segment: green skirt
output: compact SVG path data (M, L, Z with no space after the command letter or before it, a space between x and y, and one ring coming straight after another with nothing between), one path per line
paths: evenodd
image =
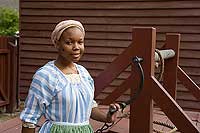
M53 124L50 131L52 132L50 133L94 133L93 129L92 129L91 125L87 124L89 125L61 125Z

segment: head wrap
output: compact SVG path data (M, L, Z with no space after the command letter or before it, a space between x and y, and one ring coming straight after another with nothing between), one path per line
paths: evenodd
M61 22L57 24L54 30L51 35L51 39L54 45L56 45L56 43L60 38L62 34L64 31L65 30L71 27L76 27L80 29L84 35L85 37L85 31L83 26L79 21L73 20L64 20L66 21L61 21Z

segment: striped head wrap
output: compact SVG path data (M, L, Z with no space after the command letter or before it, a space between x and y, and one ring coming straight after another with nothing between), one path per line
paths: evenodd
M85 37L85 31L83 26L79 21L73 20L64 20L57 24L54 30L51 35L51 39L53 44L56 45L56 42L59 41L59 40L61 36L64 31L65 30L71 27L76 27L80 29L84 35Z

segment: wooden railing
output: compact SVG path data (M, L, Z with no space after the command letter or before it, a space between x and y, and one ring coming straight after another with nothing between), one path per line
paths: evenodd
M16 110L17 102L17 98L18 90L17 92L18 70L18 47L16 46L10 45L15 43L13 38L12 37L0 36L0 107L5 106L7 112L14 112L15 108Z
M198 100L200 96L200 90L190 78L182 71L178 65L179 54L180 38L180 34L167 34L165 48L174 50L176 54L175 57L165 62L165 72L163 76L163 85L160 84L154 76L155 70L155 62L154 60L155 56L156 34L156 30L153 28L135 27L137 28L133 28L133 41L127 49L105 69L99 76L95 78L95 83L96 91L95 96L98 96L103 90L106 87L125 69L130 65L133 57L137 56L143 58L144 60L142 64L144 71L145 78L144 84L144 88L136 101L131 105L130 110L130 117L129 132L132 133L138 132L147 133L152 133L153 105L153 99L156 103L181 132L185 132L196 133L200 131L192 122L179 105L175 102L176 96L176 90L177 76L187 87ZM126 80L116 89L107 97L100 103L104 104L108 104L113 102L120 96L129 88L131 88L131 94L135 93L135 89L138 88L139 83L140 79L140 75L138 71L132 67L131 76Z
M10 90L10 50L9 50L7 45L8 43L8 38L6 37L1 37L0 40L0 106L3 106L9 104Z
M200 87L198 86L197 85L193 80L192 82L192 80L178 65L178 78L181 82L193 95L196 99L200 101Z

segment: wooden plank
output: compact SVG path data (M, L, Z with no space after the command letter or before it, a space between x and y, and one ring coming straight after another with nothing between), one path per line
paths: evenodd
M42 66L37 65L31 66L26 66L22 65L21 67L21 71L19 72L25 73L29 73L33 74L37 71L36 70L40 68Z
M187 49L188 50L195 50L199 51L200 50L200 46L198 42L182 42L181 45L181 50Z
M115 48L127 48L129 43L130 43L130 40L107 40L102 38L101 40L93 38L88 39L90 40L86 39L85 41L85 45L88 46L108 47ZM21 45L28 45L32 44L34 45L38 45L52 46L53 48L53 45L50 39L51 38L36 38L24 37L22 40ZM198 43L194 42L183 42L182 40L181 45L181 50L185 50L198 51L200 50ZM157 41L158 45L162 45L162 44L164 37L162 36L157 36L161 38L158 38ZM185 41L187 41L186 39Z
M107 54L118 55L124 51L124 49L122 48L113 48L101 47L87 46L84 53L93 54ZM47 52L57 52L57 50L54 46L44 45L22 45L21 48L21 50L26 51L39 51L44 52L42 51Z
M26 58L35 59L45 59L52 60L56 58L57 56L57 54L56 53L42 52L43 53L39 52L34 52L22 51L21 54L21 58L25 58L28 59ZM116 56L114 55L108 55L110 56L104 55L90 54L86 54L82 57L81 61L86 61L91 62L89 61L96 62L102 62L109 63L113 61Z
M99 17L98 19L95 17L86 17L82 16L84 17L70 17L67 19L73 19L78 20L84 23L85 24L109 24L107 23L114 25L119 24L130 25L134 24L143 26L148 25L177 25L181 26L182 25L186 26L193 25L199 26L199 24L200 18L196 17L192 17L190 18L186 17L174 18L176 17L166 18L158 18L156 17L151 19L151 18L142 18L137 19L129 17L125 17L118 19L120 18L114 17ZM44 24L42 23L49 24L53 24L57 23L62 20L64 20L67 18L63 16L57 17L47 16L49 17L43 16L23 16L23 18L21 21L23 25L24 22L35 23L39 23Z
M21 124L21 119L20 121L19 117L15 117L17 118L11 119L0 124L0 132L4 133L3 132L5 133L6 132L10 129L15 129L15 127L16 127ZM16 132L17 130L14 131Z
M0 105L1 107L9 104L9 102L8 101L0 100Z
M93 38L98 39L102 39L119 40L130 40L133 38L130 35L130 33L124 33L119 31L117 32L92 32L88 31L86 35L86 39L91 39ZM24 37L40 37L49 38L51 34L51 31L43 31L37 30L39 31L22 31L21 36ZM200 41L200 35L198 34L193 34L191 37L191 34L183 34L181 35L182 37L182 41ZM157 36L157 40L164 40L165 38L165 34L158 34Z
M50 60L48 59L39 59L41 60L36 59L26 58L22 58L21 61L21 65L25 65L34 66L41 66L45 64Z
M9 129L3 132L6 133L12 133L21 132L21 124L18 125Z
M199 51L183 50L181 51L180 52L180 57L186 58L199 59L200 59L200 56Z
M188 89L184 87L185 86L180 83L177 83L177 91L184 92L189 92L189 90Z
M156 25L152 25L157 29L157 33L190 33L196 33L196 34L200 33L200 26L191 26L193 25L184 26L184 28L181 27L183 26L174 26L162 25L164 26ZM110 32L119 32L117 31L126 32L131 32L131 30L130 26L131 26L134 24L128 25L112 25L108 24L106 25L88 24L84 24L85 29L88 31L105 32L105 31ZM46 24L34 23L34 25L31 23L25 23L25 22L21 25L23 25L22 30L48 30L52 29L53 31L52 27L56 25L54 24ZM135 27L136 25L134 23ZM181 45L183 45L182 43Z
M189 101L185 100L178 100L177 102L181 107L182 105L182 108L186 109L184 110L189 110L198 111L199 113L200 109L200 102L198 101L194 102L194 101L187 100Z
M0 49L0 54L8 54L9 52L9 50L7 49Z
M21 65L21 72L29 73L33 73L36 72L34 71L45 64L41 64L43 65L36 64L38 65L34 64L32 65ZM86 65L82 65L85 67L90 70L91 73L98 73L99 71L103 71L104 69L105 68L104 66L101 67L104 67L104 68L100 68L101 66L97 65L97 67L93 66L96 65L90 62L84 62L88 64ZM124 71L126 72L121 73L119 77L124 77L125 78L131 73L128 71Z
M55 59L57 55L56 53L52 53L46 52L47 53L43 52L33 52L25 51L21 51L20 55L21 53L21 58L27 58L42 59Z
M131 87L131 82L133 82L132 79L133 81L133 77L131 76L129 76L128 79L127 79L116 89L107 97L103 99L104 100L100 103L102 104L106 104L107 105L112 103L116 101L115 100L119 97L128 89L129 89L130 85Z
M198 102L198 98L197 100L190 92L181 92L177 93L177 100L181 100L185 101L189 100L190 101L194 101Z
M127 48L130 43L130 41L122 40L106 40L102 39L102 40L93 39L87 40L86 38L85 43L86 47L89 46L104 47L108 47L113 48L117 47L118 48ZM50 38L33 38L26 37L22 38L22 40L21 45L31 45L29 44L36 45L44 45L53 46L52 41L51 43Z
M198 69L200 65L200 63L199 59L191 58L181 58L179 64L181 67L185 68L186 67L190 67L188 68L193 67Z
M57 9L61 8L64 9L106 9L152 9L152 7L155 7L157 9L179 9L190 8L188 9L199 8L200 6L200 5L199 1L193 1L192 3L188 1L178 1L180 2L172 1L164 1L161 3L158 1L148 1L138 2L133 0L123 2L118 0L120 2L108 1L108 0L104 2L105 1L92 1L94 2L89 1L85 1L85 0L82 2L78 0L77 2L75 1L70 1L66 2L66 0L52 1L51 0L51 4L48 0L40 0L36 2L36 1L27 0L23 0L21 4L21 8L34 8ZM41 6L36 6L39 4Z
M181 66L181 67L188 75L199 76L200 76L200 71L199 70L200 66L198 67L193 67L192 65L189 67L185 67ZM188 63L190 63L189 61Z
M45 38L37 37L39 38L27 37L23 37L21 40L21 44L23 45L27 44L42 45L48 45L53 46L53 45L50 38Z
M96 16L97 17L131 17L153 17L157 16L158 17L184 17L191 17L200 16L200 9L178 9L180 10L175 9L173 10L167 9L157 10L159 9L154 10L150 9L146 9L140 10L136 9L128 10L118 9L110 11L110 9L104 9L94 10L88 9L88 8L84 10L80 9L60 9L48 10L33 9L28 8L30 9L25 8L24 10L22 7L21 14L21 15L30 16L41 16L41 15L45 16L49 16L50 13L52 17L53 16L65 16L72 17L70 16L82 17L82 13L81 15L80 12L84 12L85 14L85 16L90 17ZM108 13L109 12L111 13Z
M21 64L22 68L21 70L25 72L33 72L32 69L33 68L35 69L39 67L37 66L41 66L45 64L49 61L51 60L46 59L48 60L29 59L21 59ZM80 64L87 68L87 69L91 69L102 70L106 68L106 66L110 63L98 62L93 63L95 62L80 61L79 64Z
M19 85L23 88L20 88L20 91L24 89L23 87L27 88L27 86L30 86L31 82L31 80L20 80Z

